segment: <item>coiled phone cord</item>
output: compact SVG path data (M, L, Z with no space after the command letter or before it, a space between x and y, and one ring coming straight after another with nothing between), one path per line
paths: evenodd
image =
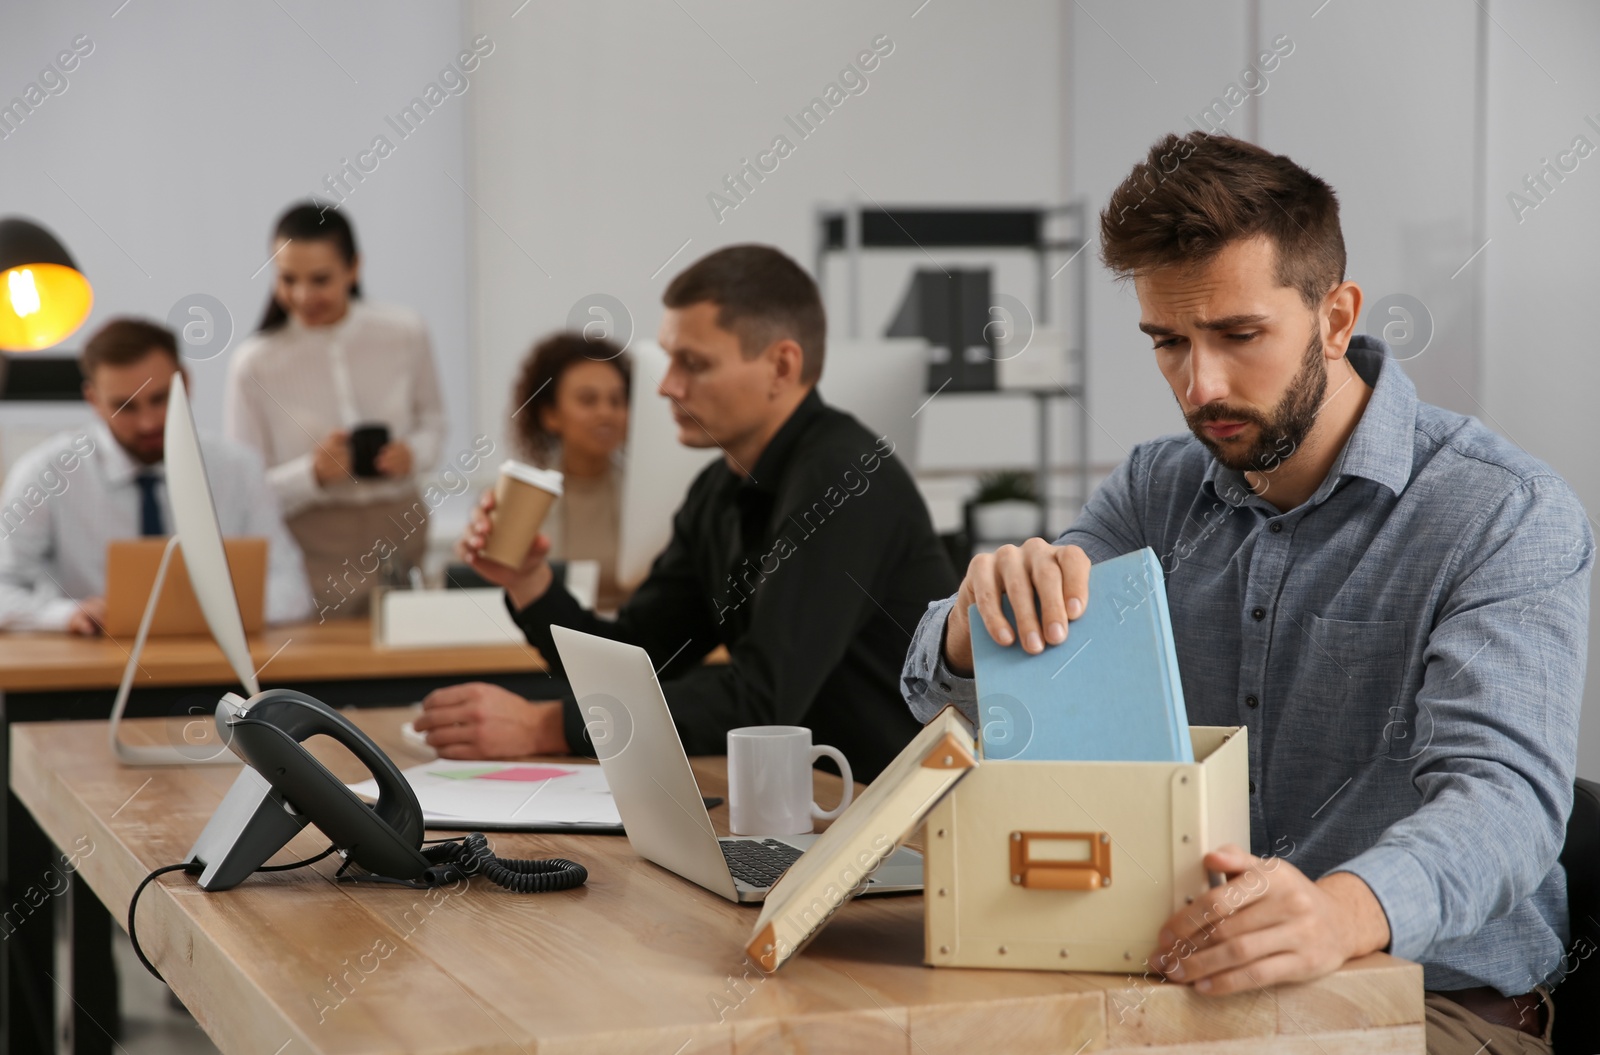
M434 862L418 880L405 880L368 874L343 875L344 867L338 874L341 882L376 882L418 889L428 889L478 875L499 886L518 893L545 893L575 888L584 884L588 876L587 869L581 864L562 858L540 859L521 859L499 858L492 853L484 834L475 832L462 837L434 841L423 848L424 855Z

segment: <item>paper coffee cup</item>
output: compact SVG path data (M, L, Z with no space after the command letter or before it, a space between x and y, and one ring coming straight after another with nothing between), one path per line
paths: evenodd
M520 567L552 504L563 492L563 475L559 471L540 469L515 460L507 460L501 466L495 489L495 508L489 513L490 533L482 552L482 556L513 568Z

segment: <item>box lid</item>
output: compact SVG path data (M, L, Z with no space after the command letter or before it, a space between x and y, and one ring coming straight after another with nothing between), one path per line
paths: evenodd
M858 892L865 877L916 829L936 803L977 764L973 727L952 705L939 713L841 815L817 839L769 891L746 950L751 961L770 973L786 962L817 934L834 911Z

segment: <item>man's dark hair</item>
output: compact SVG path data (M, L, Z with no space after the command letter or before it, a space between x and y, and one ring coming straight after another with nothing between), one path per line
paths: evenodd
M140 361L154 350L165 352L176 362L180 359L175 334L169 329L157 323L129 317L113 318L99 328L87 341L79 357L80 371L85 379L91 378L94 370L101 365L123 366Z
M1344 279L1346 256L1335 192L1330 185L1286 158L1234 137L1192 132L1182 137L1170 134L1157 142L1112 195L1100 217L1101 259L1120 278L1135 277L1156 269L1204 267L1230 242L1263 235L1276 246L1276 277L1280 285L1296 288L1306 305L1314 310L1328 291Z
M826 320L817 283L794 261L774 247L750 244L726 247L704 256L674 278L661 297L666 307L678 309L709 301L718 306L717 325L737 335L745 358L754 358L774 341L787 337L795 340L804 352L800 380L814 384L820 377L824 363Z

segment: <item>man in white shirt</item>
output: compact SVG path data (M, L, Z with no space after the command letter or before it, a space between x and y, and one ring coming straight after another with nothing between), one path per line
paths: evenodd
M174 334L158 324L122 317L108 322L89 339L80 357L84 396L99 420L60 434L18 457L0 489L0 628L98 633L103 620L107 546L112 540L170 534L172 522L164 475L163 446L168 397L175 377L182 372ZM257 454L242 445L219 437L202 436L202 452L223 536L267 537L269 550L265 615L268 622L289 622L310 617L312 606L300 550L288 533Z

